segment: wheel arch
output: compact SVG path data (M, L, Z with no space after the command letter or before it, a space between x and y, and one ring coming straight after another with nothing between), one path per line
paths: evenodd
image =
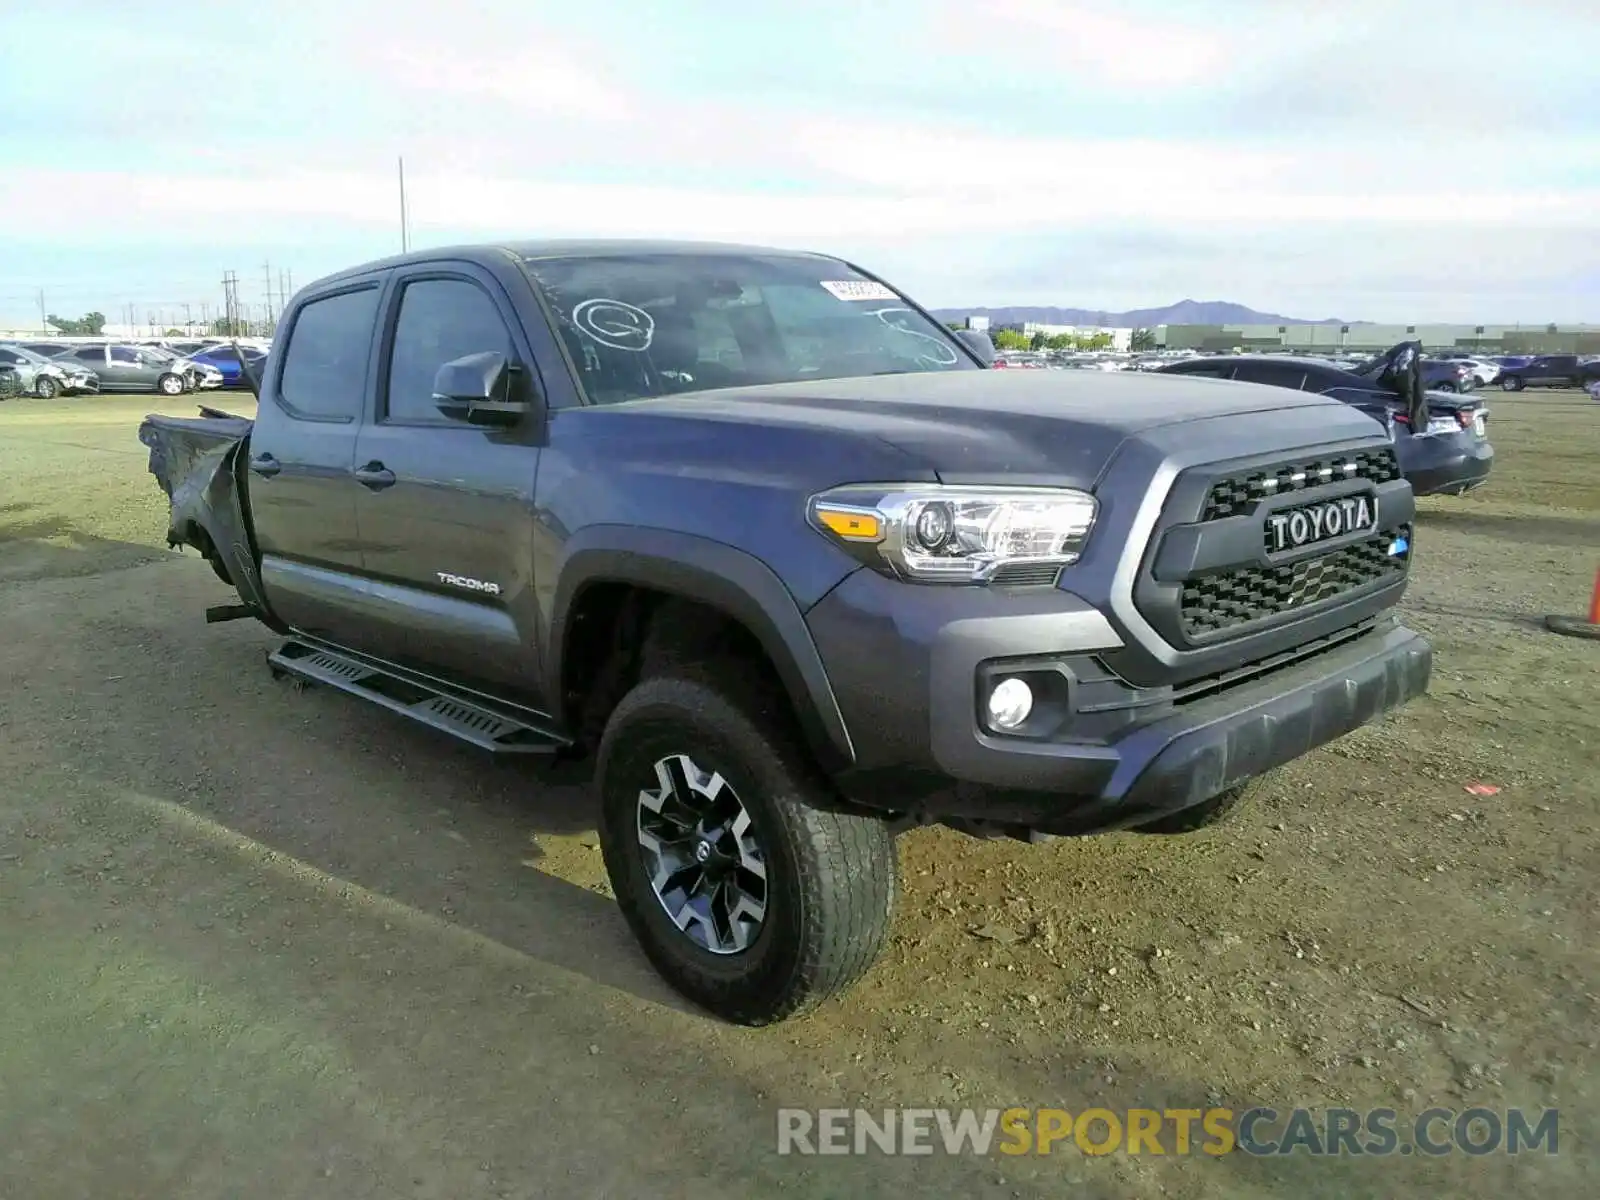
M689 534L626 526L593 526L574 536L567 545L550 613L546 660L555 676L550 696L570 726L577 728L569 698L585 682L575 678L574 618L583 614L598 588L619 585L712 608L751 635L775 670L810 751L830 775L854 764L855 749L820 655L796 600L776 573L754 556L727 544Z

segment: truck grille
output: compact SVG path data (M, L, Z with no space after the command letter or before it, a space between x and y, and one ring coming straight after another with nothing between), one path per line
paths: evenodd
M1206 522L1243 515L1264 498L1343 480L1361 479L1378 485L1402 478L1395 451L1387 446L1355 452L1334 455L1234 474L1216 480L1209 488L1200 520Z
M1405 573L1410 555L1411 527L1403 526L1324 555L1274 567L1247 566L1190 580L1183 584L1180 605L1180 624L1186 637L1195 639L1309 606L1401 575ZM1398 537L1404 540L1404 549L1398 553L1389 552ZM1357 456L1376 459L1382 452ZM1278 474L1299 468L1282 468Z

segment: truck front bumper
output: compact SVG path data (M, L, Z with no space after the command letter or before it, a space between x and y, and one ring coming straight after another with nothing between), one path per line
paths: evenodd
M1427 691L1433 654L1425 638L1387 617L1267 663L1243 664L1235 675L1166 689L1133 689L1110 673L1093 651L1114 648L1118 639L1095 611L1020 611L920 625L900 616L898 641L879 640L880 654L871 653L873 620L850 600L848 583L814 609L808 619L858 751L858 765L837 779L846 796L862 806L934 820L984 821L1048 834L1081 835L1139 826L1195 805L1338 738ZM1045 679L1056 709L1038 736L1001 735L985 727L986 691L1002 678ZM1060 608L1062 592L1052 599L996 596L986 603L998 609ZM863 581L856 599L880 592L875 582Z

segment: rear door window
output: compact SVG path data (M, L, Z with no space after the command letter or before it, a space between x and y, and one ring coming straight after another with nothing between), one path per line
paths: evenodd
M376 284L311 300L298 310L290 329L278 385L278 396L291 415L314 420L353 421L362 409L380 290Z

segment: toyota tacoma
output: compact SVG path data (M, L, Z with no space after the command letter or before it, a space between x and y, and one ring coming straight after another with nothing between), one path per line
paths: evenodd
M258 379L254 419L205 408L197 418L149 416L139 434L171 506L169 543L196 548L239 596L206 619L255 618L281 636L267 663L275 675L341 690L496 753L526 755L592 775L604 861L622 912L652 964L679 991L726 1020L757 1026L795 1015L856 981L884 947L897 889L894 836L921 823L1028 841L1117 830L1178 834L1214 822L1261 776L1426 691L1433 654L1395 615L1413 559L1413 498L1382 425L1339 400L1281 389L1156 374L992 371L989 357L880 278L834 257L756 248L651 242L546 242L433 250L375 262L317 281L292 299Z

